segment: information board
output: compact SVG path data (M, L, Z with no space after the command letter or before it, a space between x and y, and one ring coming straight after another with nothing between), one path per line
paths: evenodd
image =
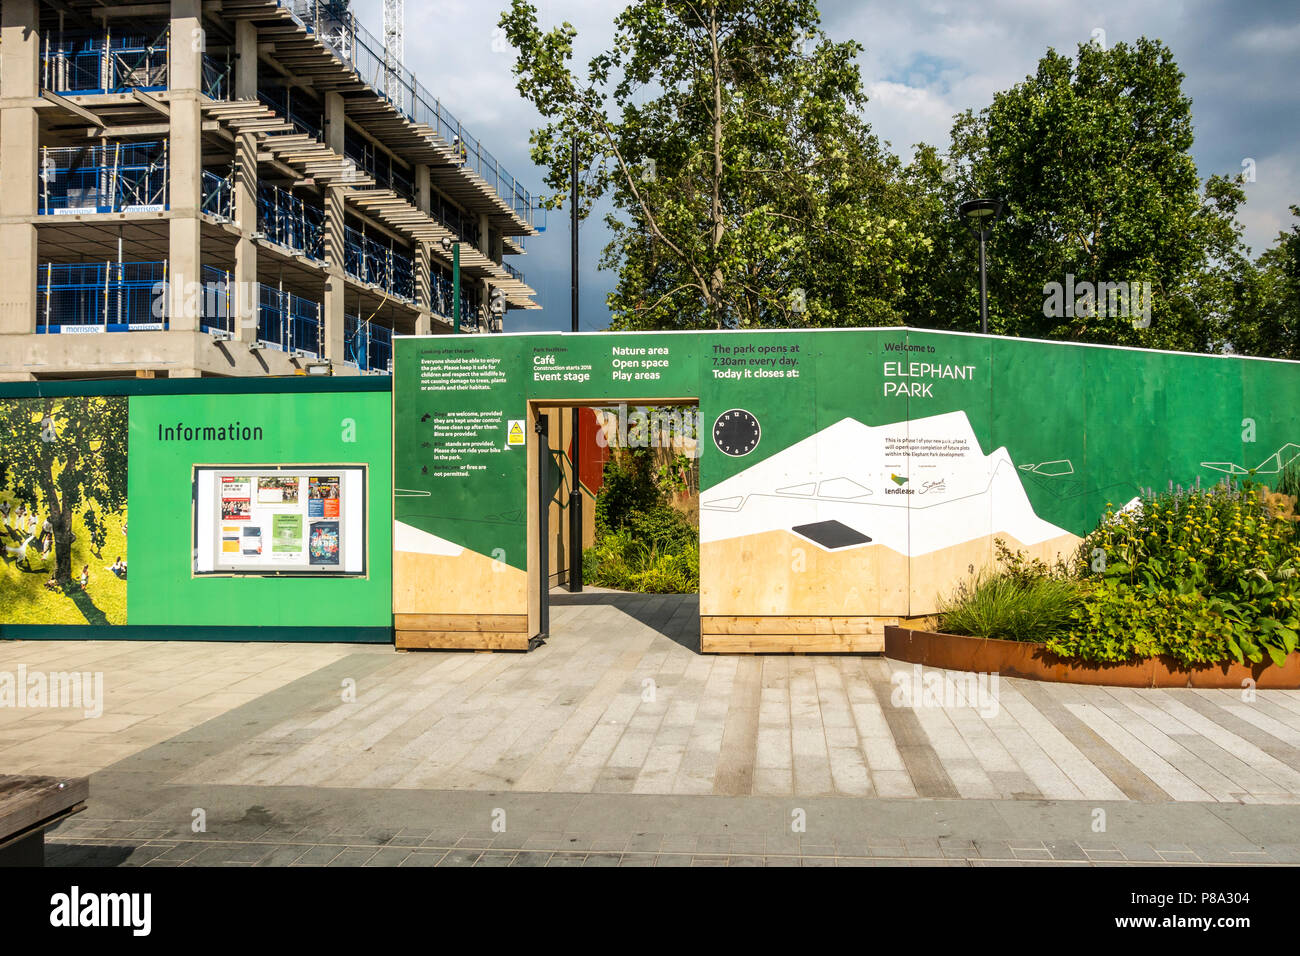
M360 575L365 573L366 466L354 465L309 466L197 466L194 470L194 573L231 575L322 574Z

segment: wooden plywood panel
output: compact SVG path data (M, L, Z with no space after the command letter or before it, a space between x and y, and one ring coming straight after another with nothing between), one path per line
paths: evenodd
M901 616L908 612L907 557L878 544L830 553L783 529L701 544L701 615L872 616Z
M526 632L453 631L409 630L397 629L395 633L395 646L399 649L489 650L502 650L525 651L529 649L529 638Z
M1069 533L1029 547L1005 534L985 536L946 549L911 558L876 543L830 553L782 529L701 544L701 612L704 617L727 617L785 616L803 618L900 617L933 615L937 610L943 583L963 580L994 562L994 538L1001 538L1011 548L1053 564L1057 557L1070 558L1082 540Z
M395 617L395 627L400 630L463 631L494 632L525 632L527 628L527 614L503 615L495 614L398 614Z
M701 619L701 629L703 634L726 635L856 635L882 634L885 626L898 624L900 619L896 617L827 617L809 616L803 617L781 616L706 616Z
M701 635L701 653L878 653L883 651L884 639L883 631L879 633L867 634L798 634L780 635L770 634L736 635L705 634Z
M480 615L503 614L527 614L528 604L526 572L466 549L456 556L401 552L395 552L393 562L394 614L467 614Z

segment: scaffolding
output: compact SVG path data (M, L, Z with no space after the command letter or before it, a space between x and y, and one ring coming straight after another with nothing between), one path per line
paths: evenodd
M201 212L227 222L234 222L234 201L233 176L229 174L223 176L206 169L202 171L200 208Z
M166 310L167 262L108 262L46 263L38 268L38 303L37 332L46 334L162 330L167 328Z
M345 229L344 254L344 269L347 274L360 281L377 287L395 297L414 302L415 294L414 270L411 257L397 251L391 243L385 244L369 236L362 231L348 225Z
M165 26L156 34L79 31L61 31L45 36L41 78L43 88L56 92L85 94L125 92L132 89L165 90L168 84L168 30Z
M295 196L288 190L263 182L258 185L258 230L267 240L319 262L324 262L325 213L322 208Z
M97 145L55 148L42 147L40 161L40 213L45 214L76 214L162 211L167 208L168 144L166 140L150 142L109 142Z
M258 341L264 345L285 352L317 358L323 353L322 327L320 304L285 291L282 284L274 286L259 282Z
M224 332L233 338L236 334L236 317L235 286L232 272L204 264L201 271L202 283L199 306L200 320L200 330L206 332Z
M257 94L259 101L270 107L290 122L298 132L308 135L319 141L323 138L324 113L319 103L309 96L305 98L301 90L296 93L291 86L283 86L259 87Z
M357 315L345 315L345 362L363 371L391 374L392 350L392 330L369 320L361 321Z
M453 276L435 263L431 271L431 311L449 319L453 314ZM467 284L462 280L461 298L461 313L463 321L474 321L473 317L477 315L478 301L478 292L466 288Z
M463 213L455 206L435 193L432 199L430 213L434 218L449 229L461 240L477 247L480 239L479 224L476 217L469 216Z
M202 58L202 90L205 95L214 100L228 100L232 97L233 73L233 65L230 60L230 54L228 50L223 61L205 53Z
M348 129L344 138L344 156L369 175L382 187L390 188L407 199L414 201L415 189L412 174L395 161L383 150L378 148L366 138Z

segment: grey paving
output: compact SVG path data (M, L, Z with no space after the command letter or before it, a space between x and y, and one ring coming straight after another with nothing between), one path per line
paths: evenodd
M99 642L11 643L0 645L0 665L105 672L105 714L94 720L59 711L0 710L0 766L12 772L90 773L107 768L154 774L171 783L382 789L651 794L885 797L1286 804L1300 802L1300 691L1260 691L1252 698L1228 691L1111 689L999 679L989 701L901 699L898 691L916 681L915 668L877 657L820 655L701 656L697 650L698 599L692 596L556 593L549 642L529 654L397 653L387 647L151 644L145 649ZM958 681L965 675L934 670L925 680Z
M0 768L92 773L92 806L51 835L51 861L62 864L172 866L358 866L1189 865L1296 865L1300 858L1300 692L1132 690L1001 680L989 701L900 701L898 691L916 677L911 666L864 656L701 656L693 597L585 595L556 601L550 641L531 654L397 653L387 647L66 643L0 644L0 667L103 671L108 694L102 719L61 712L0 710Z
M1286 805L1224 806L1218 804L1048 801L740 797L610 794L574 795L438 791L417 794L386 789L159 785L149 775L109 770L94 778L99 795L91 809L50 833L48 859L51 865L148 866L256 865L261 866L669 866L1054 865L1294 865L1300 861L1300 807ZM251 813L271 823L257 838L249 839L244 823ZM196 805L206 810L207 831L193 833L190 822ZM1105 811L1104 831L1096 832L1096 810ZM405 833L431 834L415 847ZM162 837L112 835L128 833L162 832Z

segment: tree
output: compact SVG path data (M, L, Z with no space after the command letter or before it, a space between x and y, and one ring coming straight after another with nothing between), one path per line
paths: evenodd
M1227 335L1233 349L1244 354L1300 360L1300 225L1294 225L1289 232L1281 231L1274 246L1259 256L1254 282L1248 284L1243 296L1246 301L1237 314ZM1300 217L1300 205L1291 207L1292 216Z
M991 106L977 114L966 110L954 123L950 153L954 174L946 194L950 200L983 196L1007 199L1005 218L994 230L989 252L990 328L1003 334L1209 352L1223 347L1230 315L1249 267L1235 214L1245 197L1239 182L1213 175L1203 186L1189 151L1193 140L1190 100L1180 90L1183 76L1164 44L1143 38L1131 46L1120 42L1108 50L1093 44L1081 44L1074 60L1050 49L1026 81L996 95ZM1151 283L1150 317L1125 315L1096 286L1100 283ZM1095 291L1071 303L1063 294L1053 315L1046 285L1071 281ZM952 222L947 240L935 242L941 255L962 244L970 262L976 243ZM965 298L953 298L951 309L968 329L973 320Z
M92 536L103 526L103 514L121 512L127 501L128 400L117 396L73 396L58 398L0 400L0 434L4 435L4 458L13 491L48 515L53 531L55 566L54 579L64 584L72 579L73 517L84 504L83 519Z
M616 328L728 328L816 325L898 324L911 255L928 241L911 230L898 164L859 117L866 100L854 59L861 49L857 43L833 43L821 31L815 2L804 0L638 0L616 17L613 47L592 59L583 78L570 65L575 30L567 23L543 34L531 3L515 0L500 22L518 54L515 69L519 89L549 123L533 133L533 160L546 169L552 208L566 200L574 148L588 174L580 200L584 216L602 196L609 196L619 214L607 218L614 235L601 266L619 270L618 284L609 301Z

